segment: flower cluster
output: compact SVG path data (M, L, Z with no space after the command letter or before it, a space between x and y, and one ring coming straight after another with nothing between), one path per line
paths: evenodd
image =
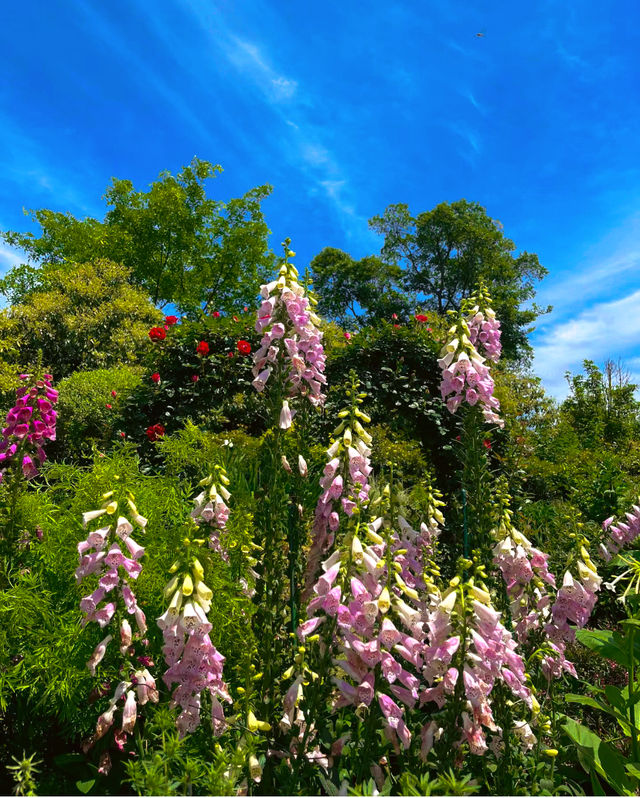
M604 560L608 561L620 551L624 546L633 542L640 536L640 506L632 505L632 512L626 512L626 521L620 521L614 524L614 516L610 517L603 522L603 530L608 533L608 538L606 543L600 544L600 552Z
M150 329L148 334L150 339L155 342L156 341L163 341L166 337L166 331L164 327L154 327Z
M162 424L158 423L147 428L146 434L150 442L155 442L159 438L164 436L165 432L165 428Z
M449 329L449 339L442 351L438 364L442 371L442 379L440 387L442 398L446 400L447 408L454 414L463 401L472 406L478 404L482 409L483 416L488 423L496 423L503 428L504 422L498 415L499 401L493 394L495 385L488 366L472 342L470 328L463 314L460 314L456 323Z
M56 440L56 413L54 406L58 398L58 392L52 388L52 375L46 374L31 387L21 386L16 391L16 401L14 407L9 410L6 417L6 425L2 430L2 438L0 442L0 483L5 472L12 463L17 463L25 479L30 479L38 474L37 463L42 464L46 458L43 446L46 440ZM24 381L29 380L29 375L23 374L19 377Z
M312 543L307 562L305 596L308 597L323 555L333 544L340 522L340 510L349 518L357 505L367 503L370 489L369 478L371 471L370 459L372 438L360 422L368 423L371 419L358 408L367 394L357 392L357 388L353 385L347 395L352 401L352 408L338 413L343 419L334 432L335 439L327 451L328 461L319 482L322 492L317 502L312 532Z
M289 239L285 243L285 258L281 266L278 279L261 287L262 303L258 312L256 331L263 334L259 349L254 353L253 386L260 392L264 389L273 371L277 370L282 380L287 398L306 396L312 405L322 405L325 398L321 387L327 382L324 375L325 359L321 333L318 328L320 320L311 308L316 301L305 296L305 289L298 281L298 271L287 260L295 254L288 249ZM295 411L289 410L288 403L285 398L280 421L281 428L289 428Z
M223 676L224 657L217 651L209 636L212 627L207 617L213 596L211 589L204 583L204 569L199 559L190 553L190 546L203 544L205 540L197 539L192 541L188 539L187 554L173 564L170 570L174 575L165 588L165 597L170 600L167 610L157 621L164 638L163 652L168 668L162 677L168 688L177 683L172 695L172 706L180 706L181 710L177 720L177 726L181 737L194 730L200 725L201 695L205 689L211 694L212 709L211 719L213 732L217 736L223 733L226 727L223 708L220 700L231 701Z
M524 642L532 631L539 629L549 620L551 598L548 592L548 586L555 588L556 584L554 575L548 570L548 555L533 546L526 536L517 530L512 523L512 515L507 494L499 486L497 490L497 502L498 516L497 523L491 534L496 541L493 551L493 562L499 569L505 583L513 623L519 641Z
M577 578L568 570L564 573L563 581L551 609L551 618L545 626L545 632L549 639L548 645L551 650L549 654L543 658L542 667L549 678L560 676L563 670L577 677L574 666L565 658L565 646L575 638L575 631L569 624L570 622L581 628L586 624L595 606L602 580L585 546L586 539L583 539L580 549L580 556L576 564L578 574Z
M469 338L478 351L491 361L498 362L502 351L500 322L496 318L495 312L491 307L491 298L481 283L477 292L465 302L466 321L469 329Z
M128 675L118 685L107 710L99 717L93 741L103 737L113 724L118 702L124 698L121 728L115 735L117 744L122 747L127 734L133 731L137 715L137 704L143 705L148 701L157 702L158 696L154 679L146 668L146 657L138 657L138 664L133 664L131 658L135 654L134 640L143 636L147 628L145 614L139 606L129 581L137 579L142 569L140 562L145 550L132 538L133 524L123 515L119 515L115 524L111 523L90 531L85 540L77 544L80 560L75 575L79 583L94 574L99 574L97 588L81 600L80 609L84 614L83 625L95 621L102 629L110 624L114 617L119 618L120 653L126 659L120 673ZM103 495L104 503L101 508L83 513L83 524L85 528L94 521L105 516L115 517L120 505L112 490ZM104 657L114 634L109 634L97 646L86 665L94 676L97 667ZM144 531L147 521L138 511L134 503L132 494L128 494L127 503L134 524ZM126 615L133 615L138 629L136 636ZM121 549L123 543L127 553Z
M195 506L191 513L191 517L198 523L204 522L210 525L209 545L225 559L229 558L226 551L221 543L219 535L220 531L225 529L226 524L229 514L229 508L227 504L231 496L227 488L229 481L226 471L221 465L215 465L215 475L211 474L199 482L199 486L205 488L194 500Z

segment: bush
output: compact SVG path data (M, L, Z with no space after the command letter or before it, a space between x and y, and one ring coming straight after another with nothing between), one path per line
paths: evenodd
M114 435L122 424L123 416L122 410L127 400L142 383L142 369L134 367L121 366L117 368L88 371L79 371L59 383L59 418L57 428L57 442L55 447L51 446L51 451L59 456L69 456L76 458L88 455L93 446L106 446L114 440ZM114 398L112 390L117 394Z

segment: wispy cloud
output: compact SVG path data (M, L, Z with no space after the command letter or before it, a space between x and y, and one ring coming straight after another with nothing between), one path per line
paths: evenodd
M366 217L357 212L357 196L346 169L328 142L327 132L318 122L309 120L309 111L317 106L311 87L302 84L298 78L281 68L268 45L263 42L259 45L244 35L238 35L217 7L215 13L204 5L190 3L184 6L193 16L213 49L222 54L240 78L256 91L268 109L282 124L282 131L275 141L282 158L299 172L309 186L308 193L314 196L323 196L332 209L347 238L370 247L380 245L377 237L368 228Z
M640 290L636 290L623 298L608 302L599 303L584 311L571 320L558 324L547 330L535 349L534 371L541 377L548 391L557 397L566 396L566 385L563 374L568 370L579 370L583 360L590 359L600 363L609 357L614 359L634 356L640 337L640 314L638 310L640 302Z
M295 97L298 86L297 81L278 72L269 62L268 56L255 44L237 36L230 34L227 39L220 42L227 57L234 66L252 80L264 94L269 102L282 102L289 101Z
M632 291L640 287L640 211L632 214L621 225L611 230L601 240L582 255L576 256L570 274L553 279L553 276L547 279L538 292L537 301L543 304L553 304L555 311L553 315L541 318L539 326L549 326L566 314L584 306L595 298L611 297L622 290Z
M20 254L16 251L4 245L0 244L0 275L6 274L11 268L26 261L25 256Z

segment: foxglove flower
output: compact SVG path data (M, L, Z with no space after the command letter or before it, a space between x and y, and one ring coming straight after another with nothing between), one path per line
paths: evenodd
M495 385L485 358L480 353L474 344L474 339L492 359L497 360L500 352L499 343L499 322L495 322L495 314L492 323L497 326L497 332L489 339L481 329L484 317L480 311L472 312L468 318L462 310L458 315L456 323L449 330L449 338L441 353L438 363L442 371L442 378L440 389L442 397L446 402L448 410L453 414L465 402L470 406L480 405L486 422L504 426L504 421L498 416L499 400L493 395ZM484 345L490 343L489 349Z
M124 697L119 738L121 744L133 730L137 716L136 693L134 689L140 680L139 670L131 661L134 643L146 633L146 619L131 587L130 580L136 580L142 569L140 562L145 550L131 537L135 526L122 514L114 521L120 502L114 498L114 491L103 494L103 508L83 513L83 525L85 529L99 519L103 524L106 516L112 522L97 528L90 528L84 541L78 543L79 563L75 573L77 581L81 582L91 574L98 574L97 588L81 600L80 608L84 615L83 626L93 621L103 628L110 624L119 608L120 623L118 631L107 635L97 646L86 665L93 676L96 672L96 668L106 655L109 644L116 634L120 640L120 654L125 660L120 672L125 677L118 685L107 710L99 717L95 734L91 743L103 736L113 726L117 704ZM144 678L148 688L143 695L138 691L137 703L158 702L158 696L152 676L145 669ZM127 499L127 509L139 530L144 530L147 520L138 511L130 493ZM136 625L135 633L125 614L132 615Z
M502 352L500 323L496 318L495 312L491 307L491 298L481 282L476 293L465 302L463 311L466 315L466 320L469 330L469 337L471 342L477 350L489 360L497 363Z
M156 621L163 633L164 642L163 651L168 668L162 677L168 688L177 683L172 695L172 706L179 706L181 710L177 720L177 726L181 737L195 730L200 725L201 694L205 690L209 691L212 701L212 726L215 736L220 735L226 728L220 699L230 702L231 698L223 678L224 657L217 651L209 636L212 627L207 618L213 593L204 582L204 569L197 557L190 557L190 562L178 562L171 567L175 574L165 588L165 595L169 601L168 610Z
M231 497L228 487L230 483L225 468L216 464L214 473L209 475L199 482L199 486L205 489L194 499L195 506L191 513L191 517L200 525L207 523L209 530L209 544L211 548L219 553L224 560L228 560L228 554L220 539L220 532L225 530L230 511L227 503Z
M284 429L290 428L295 409L289 409L288 400L299 396L306 397L313 406L323 405L325 398L322 390L326 380L324 375L325 357L322 341L322 333L318 328L320 321L312 307L316 300L306 297L304 288L298 281L298 271L287 259L295 254L288 249L290 240L284 242L285 256L277 280L261 286L262 303L258 311L256 331L263 334L259 349L254 353L253 364L254 388L259 392L263 391L274 368L284 375L285 397L279 419L279 426Z
M47 458L43 447L47 440L56 440L56 413L54 406L58 399L58 393L52 386L52 376L46 373L30 387L23 385L16 390L16 403L8 412L0 441L0 483L10 466L14 464L19 468L24 479L28 480L38 475L38 467ZM23 373L19 378L26 383L31 377Z

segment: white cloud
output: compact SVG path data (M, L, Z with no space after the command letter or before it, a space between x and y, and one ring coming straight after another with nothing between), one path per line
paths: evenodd
M221 42L227 57L236 68L247 75L263 93L267 101L279 103L292 100L297 91L298 82L282 74L271 65L268 58L258 46L253 43L234 35L229 35L225 42Z
M22 263L26 260L25 256L20 254L15 250L3 245L0 245L0 275L3 275L13 267Z
M563 376L567 370L579 371L583 360L588 359L601 363L608 358L634 359L640 340L640 290L636 290L622 298L608 302L598 303L578 314L575 318L546 329L542 338L536 343L533 369L542 379L547 390L559 399L566 395L567 387Z

